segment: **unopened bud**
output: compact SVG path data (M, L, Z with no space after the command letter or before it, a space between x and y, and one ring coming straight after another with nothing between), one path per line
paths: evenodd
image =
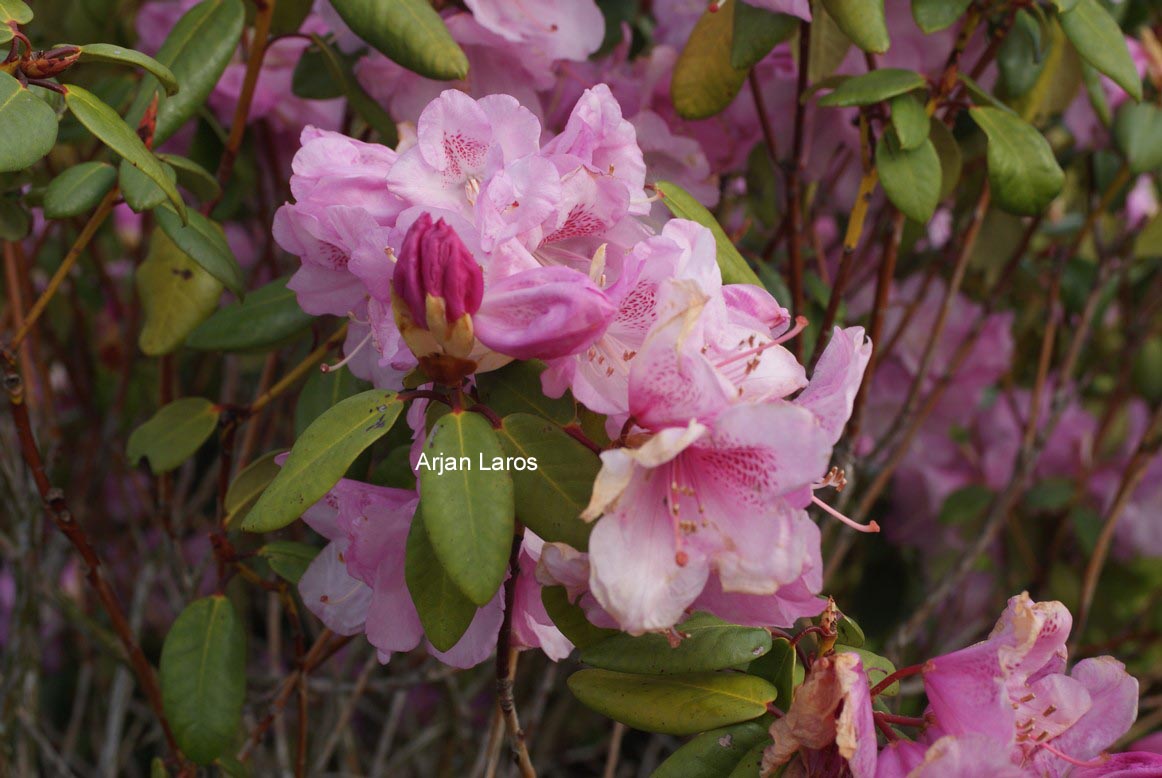
M476 341L472 319L482 303L484 282L482 269L453 228L442 219L433 222L429 214L422 214L408 230L399 253L392 280L392 298L394 319L403 337L430 377L451 384L477 369L472 354Z
M51 78L67 70L81 55L82 49L76 46L66 45L43 51L33 51L21 63L20 68L26 77L40 79Z

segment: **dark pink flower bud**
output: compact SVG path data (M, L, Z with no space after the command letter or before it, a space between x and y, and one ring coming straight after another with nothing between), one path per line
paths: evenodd
M393 290L406 305L416 325L433 330L441 327L430 320L439 312L447 325L452 325L464 315L473 315L479 308L483 294L483 276L481 267L452 227L442 219L433 222L427 213L420 216L407 232L394 270Z

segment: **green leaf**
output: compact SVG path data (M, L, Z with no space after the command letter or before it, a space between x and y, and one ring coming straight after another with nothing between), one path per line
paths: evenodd
M1059 13L1064 13L1070 11L1078 4L1079 0L1050 0Z
M214 175L193 160L175 154L159 153L157 157L176 171L178 182L189 190L198 198L203 201L210 201L220 196L221 188Z
M209 764L233 743L240 727L245 693L245 633L233 605L221 594L193 601L182 611L166 636L161 654L159 673L164 709L176 739L184 754L197 764Z
M993 199L999 207L1010 212L1026 215L1036 215L1045 209L1061 190L1064 182L1064 175L1055 158L1051 147L1039 131L1016 116L1003 110L990 107L975 107L970 109L970 115L988 136L987 158L989 179Z
M398 142L398 130L392 118L377 102L369 96L354 76L351 63L341 58L339 54L318 35L312 34L311 38L332 81L339 86L341 95L346 96L349 104L378 134L382 143L395 148Z
M714 235L717 249L717 260L724 284L746 283L762 286L761 282L726 234L713 215L692 196L676 184L662 180L655 183L656 190L662 197L662 201L676 217L694 221L710 229Z
M837 632L838 634L836 642L841 645L850 646L856 648L864 646L866 639L863 630L856 621L849 616L843 615L837 625Z
M1031 14L1022 10L1017 13L1012 31L1006 35L997 52L997 60L1001 88L999 92L1007 98L1015 98L1023 96L1031 90L1037 82L1048 61L1043 45L1040 26Z
M0 125L9 129L0 133L0 173L24 170L37 162L51 151L56 141L58 126L57 116L53 109L6 72L0 71ZM12 128L19 128L18 132Z
M992 490L981 484L970 484L954 491L946 497L938 515L938 523L947 526L960 526L969 525L983 514L995 496Z
M770 651L749 665L747 672L767 680L775 686L777 693L776 699L784 710L788 709L793 698L794 690L804 677L804 670L798 663L798 655L788 638L773 638Z
M388 3L377 0L332 0L334 9L355 34L393 61L420 75L439 80L453 80L466 78L469 67L467 57L450 34L439 15L426 0L394 0Z
M144 174L126 160L122 160L118 168L118 183L127 205L134 211L139 213L156 208L166 201L167 197L166 193ZM176 171L162 163L163 170L170 181L176 184L177 178Z
M620 634L617 630L598 627L589 622L580 606L569 601L567 590L562 586L542 586L541 591L541 599L546 611L553 623L577 648L582 649L595 644L609 637Z
M326 100L344 97L343 82L336 82L329 71L323 47L326 42L305 49L297 62L292 78L292 91L295 96L311 100ZM337 52L344 71L357 59Z
M1022 497L1022 504L1031 510L1038 511L1054 512L1064 510L1071 504L1077 491L1076 485L1071 479L1064 477L1052 477L1041 481L1028 489Z
M464 594L478 606L488 604L500 586L507 572L514 529L514 489L510 473L506 469L489 470L496 457L503 461L504 451L496 433L484 416L469 412L451 412L441 417L432 428L423 449L424 461L418 466L423 521L435 552L445 570ZM452 464L456 469L446 469L445 464Z
M242 34L245 14L242 0L204 0L184 14L170 32L156 56L156 60L171 70L181 87L179 93L160 101L153 144L158 147L199 111L234 55ZM147 75L128 114L134 122L141 117L151 101L158 83L154 77Z
M1090 65L1082 63L1081 69L1084 85L1091 105L1101 124L1108 128L1112 122L1112 113L1101 80L1101 75Z
M733 625L706 613L696 613L675 628L683 637L678 646L671 646L668 636L655 633L633 637L622 633L582 650L580 657L582 662L603 669L642 674L677 674L714 671L748 663L767 653L771 647L771 635L766 629Z
M143 458L148 459L153 473L158 474L170 471L178 467L197 451L216 429L220 413L219 408L205 398L188 397L179 399L164 406L149 420L133 431L128 440L127 453L130 464L135 464Z
M244 295L245 281L242 271L228 244L222 226L195 211L188 212L188 223L184 224L177 214L167 206L155 210L155 217L159 225L179 248L211 275L240 297Z
M864 649L840 645L836 645L836 651L846 653L854 653L859 655L870 686L874 686L896 671L895 665L889 659ZM894 696L899 694L900 685L897 679L880 693L884 696Z
M730 63L734 69L748 70L764 58L777 45L791 38L799 28L800 20L796 17L787 14L775 13L755 7L742 0L736 0L734 9L731 56Z
M1157 404L1162 401L1162 337L1155 336L1145 340L1134 359L1132 366L1131 375L1135 390L1150 403Z
M766 705L775 699L776 688L760 678L739 673L703 673L684 675L637 675L598 669L584 669L568 678L569 689L587 707L635 729L666 734L686 735L757 718L766 712Z
M813 21L810 25L810 32L808 68L808 79L811 84L816 84L832 76L842 63L852 46L852 41L840 28L821 3L816 2L812 4Z
M294 420L296 437L300 437L308 427L328 410L343 400L369 388L368 383L354 376L349 370L340 369L327 372L320 370L313 371L307 379L296 402Z
M927 35L947 28L957 21L966 11L971 4L972 0L912 0L911 7L912 16L918 27Z
M286 287L288 277L276 280L248 294L244 301L219 309L187 338L185 346L204 351L249 351L273 348L310 325L314 318L299 307L295 293Z
M1072 8L1059 14L1059 19L1062 30L1084 60L1118 84L1136 101L1142 100L1142 88L1141 81L1125 40L1125 36L1114 19L1097 0L1076 0Z
M277 475L281 468L274 461L284 450L280 449L268 453L251 463L236 475L227 490L224 501L226 514L224 524L229 525L245 517L269 484Z
M1116 144L1124 155L1132 173L1139 174L1151 171L1162 165L1162 110L1150 103L1136 103L1126 102L1118 109L1114 121L1113 131Z
M141 351L150 357L171 353L181 345L192 330L215 310L223 290L222 284L190 259L161 229L155 229L152 235L150 249L146 259L136 270L136 284L144 315L144 324L139 340Z
M927 87L927 82L921 75L913 71L895 68L883 68L845 80L834 91L820 99L819 105L829 107L848 107L874 104L896 96Z
M768 739L754 744L746 752L726 778L760 778L762 761L765 750L771 743L768 733ZM785 768L776 768L775 772L770 773L770 778L779 778Z
M120 64L125 64L143 69L155 77L169 96L179 91L178 80L170 69L155 59L139 51L105 43L96 43L82 46L79 61L93 61Z
M651 774L651 778L721 778L737 767L749 750L759 744L766 745L770 740L768 727L763 721L750 721L717 729L699 734L672 754Z
M564 543L585 552L592 525L580 519L580 514L588 504L596 476L601 467L600 457L555 424L529 414L514 414L504 418L503 426L497 433L506 455L523 458L529 463L535 460L535 468L515 469L509 472L513 482L516 517L545 541Z
M955 189L960 180L963 164L963 159L959 144L948 128L940 120L932 118L929 123L929 138L937 152L940 161L941 171L941 189L939 199L942 200L950 195Z
M705 11L696 23L673 68L670 91L672 102L679 115L688 119L701 119L716 115L725 109L736 97L747 77L747 70L733 67L731 63L734 6L735 0L727 0L717 12Z
M175 208L183 222L186 218L186 207L174 183L168 176L163 165L146 146L133 129L110 107L83 88L72 84L66 86L65 103L74 116L95 136L131 165L137 168L160 188Z
M478 608L459 588L445 570L433 547L422 518L422 508L418 508L407 538L405 564L405 579L427 638L436 649L442 651L450 650L459 640L470 625Z
M72 166L52 180L45 191L43 205L45 218L64 219L87 213L95 207L117 181L117 170L109 163L92 161Z
M15 22L19 25L29 24L34 17L33 12L29 6L22 0L0 0L0 26L8 27L10 22Z
M918 148L928 139L930 128L930 119L921 103L909 95L900 95L890 100L891 112L891 121L902 149L909 151Z
M848 38L866 53L885 53L889 47L890 41L885 19L884 0L822 0L824 6L829 14Z
M567 395L560 398L549 398L542 392L541 375L545 369L544 363L534 360L513 361L499 370L478 374L475 380L480 401L502 417L517 413L533 414L563 425L573 422L577 412L573 400Z
M303 575L320 551L317 547L308 544L292 541L278 540L267 543L257 551L258 555L266 560L273 571L285 580L297 586Z
M913 150L901 149L899 142L892 133L885 133L879 140L876 147L875 162L882 186L889 200L909 218L922 224L929 220L939 202L941 187L941 167L939 157L932 142L927 139Z
M389 432L404 406L393 391L370 390L340 402L315 420L295 442L282 468L242 522L242 529L252 532L267 532L279 529L289 524L320 499L340 480L357 457L377 440Z
M278 0L271 21L271 35L282 35L297 32L310 13L314 0Z

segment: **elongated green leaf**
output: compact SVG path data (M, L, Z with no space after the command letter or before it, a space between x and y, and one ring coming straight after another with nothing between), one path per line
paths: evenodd
M1017 13L1012 30L1005 37L997 53L997 63L1000 77L999 82L999 93L1009 99L1017 98L1027 94L1034 86L1049 60L1046 54L1046 48L1038 21L1029 12L1021 10Z
M344 97L343 83L334 79L328 67L327 56L324 52L325 40L322 45L318 43L304 50L297 63L292 77L292 91L296 96L311 100L326 100ZM335 52L344 72L359 59L354 55L347 55Z
M245 15L242 0L204 0L183 15L171 31L156 56L156 60L171 70L180 85L180 92L164 100L159 105L154 145L158 146L170 137L200 109L235 53L242 33ZM135 122L141 117L152 99L159 82L150 75L144 80L128 116Z
M726 778L761 778L762 774L761 767L765 750L770 744L769 739L754 744L749 748ZM784 766L769 774L769 778L779 778L783 774Z
M80 215L92 210L112 187L117 179L117 170L108 163L94 161L82 163L69 168L52 180L45 191L43 205L45 217L52 219L62 219Z
M482 415L465 412L453 412L440 417L428 437L418 466L423 520L434 550L448 574L466 596L478 606L488 604L506 575L514 528L514 502L512 477L504 467L504 451L494 430ZM502 468L492 470L498 458Z
M1125 37L1117 23L1097 0L1077 0L1072 8L1060 14L1059 19L1061 27L1082 58L1123 88L1135 100L1140 101L1142 97L1141 81L1125 41Z
M139 340L139 346L145 355L154 356L170 353L181 345L192 330L213 313L223 292L223 285L189 258L159 227L152 234L149 255L136 271L136 283L144 314L144 324Z
M721 778L730 774L752 747L759 744L767 744L770 740L768 725L761 721L750 721L720 728L699 734L672 754L651 774L651 778Z
M737 0L734 5L732 44L730 64L737 69L749 69L759 62L777 45L791 38L799 28L800 20L796 17L787 14L775 13L753 6L743 0Z
M973 0L911 0L911 10L913 18L920 29L927 34L933 33L945 29L955 23L967 10Z
M804 670L798 663L798 656L795 649L787 638L774 638L769 652L749 665L747 672L767 680L776 687L778 705L785 710L789 708L795 687L804 679Z
M852 42L828 13L825 7L819 3L812 3L813 20L810 26L810 48L808 64L808 79L811 84L816 84L832 76L843 61L852 46Z
M527 464L524 469L517 468L510 472L514 487L516 517L543 539L550 542L564 542L581 551L585 551L592 525L579 518L589 501L594 481L601 466L600 457L552 422L526 414L516 414L505 417L502 429L498 431L500 442L509 456L523 458Z
M477 611L476 605L463 594L444 569L433 548L422 518L422 509L417 509L407 539L405 563L405 579L427 638L438 651L449 651L459 640L470 625Z
M271 23L271 35L282 35L299 31L302 24L309 15L313 4L313 0L279 0L275 8Z
M468 61L463 51L451 36L439 15L426 0L394 0L390 2L375 0L333 0L332 5L342 19L357 35L386 56L404 67L426 77L441 80L463 79L468 73Z
M584 669L569 677L568 685L573 694L588 707L628 726L645 731L679 735L686 735L757 718L766 712L766 704L774 700L776 689L763 679L739 673L703 673L684 675L637 675L598 669Z
M1151 171L1162 165L1162 110L1150 103L1136 103L1125 102L1117 111L1113 127L1115 141L1125 157L1132 173L1138 174Z
M847 79L837 86L834 91L820 99L819 105L829 107L844 107L869 105L928 86L926 80L917 72L895 68L883 68L858 76Z
M158 158L176 171L178 182L189 190L202 201L212 200L221 194L221 188L216 179L212 174L199 164L185 157L173 154L159 153Z
M381 142L393 148L398 142L398 130L392 118L377 102L368 95L353 74L351 64L340 57L338 53L319 36L312 33L311 38L333 83L338 85L341 95L346 96L350 105L378 134Z
M244 351L270 349L309 326L314 317L303 312L299 306L294 292L286 288L287 278L281 278L247 295L245 300L219 310L192 333L186 341L187 347L209 351Z
M822 0L824 6L829 14L848 38L866 53L883 53L888 50L890 43L884 12L884 0Z
M129 437L127 448L127 456L132 465L144 458L149 460L151 470L156 474L167 472L179 466L197 451L216 429L220 413L219 409L207 399L195 397L187 397L172 402L162 408L148 421L136 429Z
M726 234L713 215L687 192L677 185L668 181L659 181L655 184L657 192L662 196L662 201L676 217L694 221L710 229L714 235L717 249L717 260L724 284L747 283L762 286L758 278Z
M162 164L145 145L141 139L113 109L83 88L71 84L66 86L65 103L74 116L94 135L131 165L137 168L159 187L173 205L183 222L186 218L186 207L174 183L167 174Z
M19 25L23 25L31 22L34 17L33 12L29 6L22 0L0 0L0 25L7 26L9 22L15 22Z
M58 127L57 115L50 106L5 72L0 71L0 126L8 129L0 133L0 173L23 170L33 165L48 153L55 144Z
M258 555L266 560L275 573L292 584L297 585L305 572L320 551L317 547L307 544L293 541L277 540L268 543L258 550Z
M118 168L118 183L127 205L134 211L139 213L156 208L166 201L167 197L165 192L143 173L123 159ZM176 171L162 163L167 179L176 184L177 178Z
M737 0L727 0L717 12L705 11L696 24L674 67L671 82L671 99L678 114L687 119L702 119L718 114L734 100L746 79L748 70L733 67L731 63L734 5Z
M481 402L503 417L517 413L533 414L553 421L562 425L570 423L577 414L575 404L568 395L558 398L547 398L542 390L541 375L546 367L543 363L533 360L513 362L498 370L479 374L475 380Z
M649 634L636 637L621 634L586 648L581 653L581 660L587 664L604 669L639 674L676 674L713 671L748 663L767 653L771 647L771 635L764 629L734 625L705 613L696 613L676 628L683 637L678 646L671 646L667 635Z
M958 143L952 133L939 119L931 118L929 125L929 138L932 142L940 160L941 170L941 200L950 195L959 183L963 165L963 157Z
M274 461L284 450L277 450L268 453L251 463L238 473L228 488L224 501L224 507L226 512L225 523L228 525L244 518L269 484L278 474L280 467Z
M281 470L242 522L242 529L252 532L268 532L287 526L327 493L343 476L351 464L365 449L389 432L402 410L402 403L393 391L371 390L345 400L330 409L312 423L296 441Z
M554 624L577 648L583 649L620 633L615 630L598 627L589 622L580 606L569 601L566 589L562 586L544 586L541 591L541 599L547 613Z
M232 604L221 594L193 601L183 610L167 635L161 653L159 673L164 709L178 744L187 757L198 764L208 764L221 754L234 740L241 723L241 716L245 695L245 634Z
M139 51L105 43L95 43L81 46L80 61L94 61L128 65L141 68L155 77L169 96L179 91L178 81L170 69L155 59Z
M891 110L891 121L901 146L905 150L911 150L920 146L929 137L930 121L924 107L919 101L908 95L900 95L890 100Z
M914 149L906 150L901 148L893 133L885 133L877 143L875 161L881 183L889 200L907 216L920 223L926 223L931 217L938 203L941 189L941 167L939 157L931 141L926 139Z
M993 199L999 207L1010 212L1027 215L1034 215L1044 210L1060 191L1064 182L1064 176L1046 139L1033 127L1014 115L1000 109L988 107L970 108L970 114L988 137L987 159L989 180Z
M222 227L196 211L188 212L188 223L184 224L177 214L167 207L156 209L155 216L159 225L180 249L209 273L237 295L242 296L246 287L242 271L227 242Z

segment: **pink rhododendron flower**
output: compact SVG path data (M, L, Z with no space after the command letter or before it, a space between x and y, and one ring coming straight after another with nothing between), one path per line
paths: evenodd
M949 736L982 735L994 742L994 750L1008 755L1012 763L1036 775L1067 776L1073 764L1096 758L1130 727L1137 714L1138 682L1126 673L1123 664L1107 656L1082 660L1066 675L1066 644L1072 621L1069 612L1059 602L1033 602L1026 593L1013 598L988 639L967 648L929 661L924 670L925 688L937 726Z
M604 17L593 0L543 0L529 4L504 0L466 0L466 4L483 27L513 43L543 54L549 59L583 60L597 50L604 37Z

